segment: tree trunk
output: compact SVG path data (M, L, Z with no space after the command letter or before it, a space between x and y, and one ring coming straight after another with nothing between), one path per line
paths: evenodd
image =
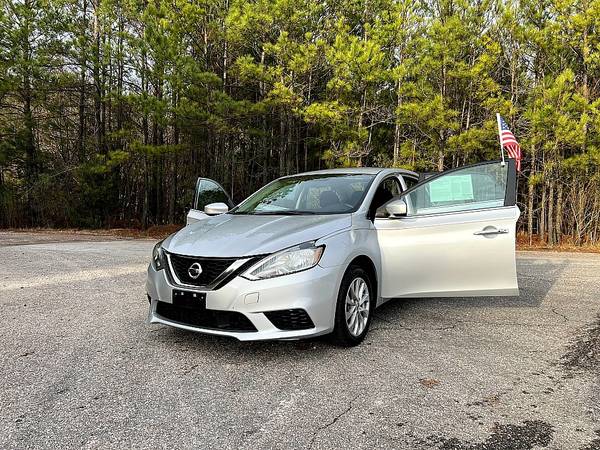
M102 112L103 90L101 76L101 38L99 13L100 5L100 0L96 0L94 15L94 50L93 73L95 91L94 100L95 127L96 145L96 153L104 153L103 136L103 119Z
M584 239L585 219L586 193L582 182L577 182L576 205L576 210L575 214L576 226L576 232L575 241L577 245L581 245Z
M533 237L534 208L535 186L531 179L530 179L528 185L527 207L528 235L528 240L530 245L532 245ZM536 172L535 155L535 147L536 146L532 145L531 150L531 165L530 178L535 177Z
M589 55L590 51L588 35L588 27L586 23L583 30L582 43L582 91L584 99L587 105L589 102L589 87L588 72L587 63L589 59ZM585 153L587 146L588 132L589 128L588 121L585 121L583 127L582 150ZM585 9L587 9L588 5L585 1Z
M228 57L229 59L228 50L229 52L228 44L225 27L225 21L223 21L222 28L224 38L223 45L223 61L222 59L223 67L222 74L223 92L226 92L227 81L228 71ZM229 10L229 0L226 0L224 6L225 10Z
M533 239L533 229L534 203L535 189L533 183L528 183L528 194L527 205L528 213L527 217L528 223L528 237L529 245L532 245Z
M180 133L176 111L178 104L178 93L173 90L172 95L173 121L173 143L176 149L171 166L171 177L169 185L170 192L168 219L169 224L175 223L175 218L176 202L178 197L177 193L178 187L178 180L179 152L178 146L179 146Z
M394 115L395 119L394 137L393 150L393 166L396 167L399 165L400 137L400 130L401 132L400 125L398 119L397 112L400 107L402 103L402 98L400 92L400 81L398 80L396 89L397 93L396 111Z
M438 152L438 156L437 169L440 173L441 172L444 170L444 153L442 149L441 148Z
M563 211L563 184L559 181L557 186L556 205L556 216L555 225L556 223L555 229L556 231L555 242L560 245L562 238L562 233Z
M123 111L123 100L124 68L124 54L123 56L124 48L123 36L124 30L124 24L121 18L119 24L118 49L117 72L117 110L116 114L117 116L116 121L117 129L120 133L123 127L124 116ZM123 146L123 139L119 138L118 144L121 149Z
M539 238L541 242L547 242L545 237L546 233L546 183L544 182L542 189L542 193L540 213L539 226L538 225Z
M548 215L547 213L548 227L547 233L548 235L548 245L553 246L555 242L554 237L555 237L554 222L553 223L554 217L554 180L551 174L549 183L548 206Z
M142 224L144 229L148 228L149 224L150 207L149 203L150 199L150 191L149 193L150 184L148 155L144 152L143 159L143 174L144 182L143 201ZM148 92L147 67L147 57L144 52L142 55L142 67L141 80L142 92L146 93ZM149 142L149 127L148 114L143 111L142 122L143 143L145 147Z
M285 115L284 111L280 111L280 137L279 160L279 176L283 176L285 173L286 149L286 144L287 142L285 134L286 130L285 129Z
M32 191L37 182L38 172L38 165L36 148L35 143L35 126L32 108L32 98L33 94L31 69L32 51L30 39L33 30L29 29L32 25L29 20L26 20L24 25L25 29L21 39L21 49L25 63L25 67L22 79L21 97L23 102L23 145L25 153L25 176L28 188L27 191L27 203L29 214L29 225L34 225L38 220L38 216L36 197L35 192ZM27 1L27 7L34 8Z
M87 29L87 0L83 0L82 12L83 16L82 32L83 40L82 38L80 61L80 81L79 104L79 117L78 140L77 144L78 150L78 158L80 163L85 160L85 102L86 84L87 62L87 41L86 37Z

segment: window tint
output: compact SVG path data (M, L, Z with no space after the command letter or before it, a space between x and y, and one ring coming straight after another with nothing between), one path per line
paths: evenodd
M464 211L475 209L500 207L504 205L508 171L508 165L503 166L499 163L489 163L452 171L424 183L408 194L406 198L409 209L409 215L420 215Z
M212 203L221 202L226 204L231 207L230 201L223 189L213 181L203 179L199 181L195 206L194 209L203 210L205 206Z
M400 195L402 191L398 179L394 177L391 177L384 180L379 186L373 198L370 209L370 213L371 215L381 206L386 203L393 198Z

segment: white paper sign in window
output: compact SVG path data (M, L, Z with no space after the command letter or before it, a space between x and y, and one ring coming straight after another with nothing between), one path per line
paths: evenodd
M474 200L472 180L471 174L467 174L465 175L461 175L445 176L435 180L430 183L429 194L431 204L459 201L470 201Z

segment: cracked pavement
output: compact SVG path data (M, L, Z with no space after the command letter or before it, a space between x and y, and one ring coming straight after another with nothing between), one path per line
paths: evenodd
M600 255L528 252L517 255L521 297L394 300L378 309L366 342L350 350L333 347L323 338L305 341L243 343L144 323L147 307L144 290L145 272L154 241L83 237L66 234L0 232L0 340L0 449L49 448L312 448L511 449L600 449Z

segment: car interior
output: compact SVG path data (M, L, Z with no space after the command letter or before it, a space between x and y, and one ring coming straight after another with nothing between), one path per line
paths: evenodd
M375 193L371 204L369 210L369 217L374 219L377 209L379 208L389 201L402 192L398 180L394 177L390 177L392 178L388 178L381 183Z

